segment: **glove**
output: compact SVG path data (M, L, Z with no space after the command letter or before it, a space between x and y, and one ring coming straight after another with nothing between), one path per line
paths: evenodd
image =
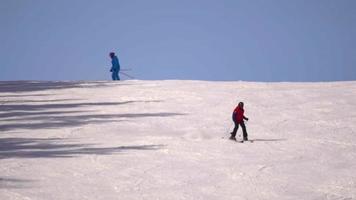
M110 72L113 72L112 68L111 70L110 68Z
M247 121L250 119L246 118Z

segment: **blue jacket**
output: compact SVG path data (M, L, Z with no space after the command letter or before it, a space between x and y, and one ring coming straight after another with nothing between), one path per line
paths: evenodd
M119 60L117 57L118 56L114 56L112 59L112 66L111 70L120 71L120 67Z

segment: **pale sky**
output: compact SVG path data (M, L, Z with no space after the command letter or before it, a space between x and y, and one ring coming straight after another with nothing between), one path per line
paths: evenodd
M111 80L109 51L115 51L118 55L122 68L131 68L130 74L139 79L182 79L228 81L242 80L247 81L327 81L356 80L356 0L185 0L137 0L0 0L0 80Z

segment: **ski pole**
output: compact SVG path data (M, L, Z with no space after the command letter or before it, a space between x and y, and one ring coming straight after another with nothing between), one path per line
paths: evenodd
M134 79L136 78L132 76L127 74L127 73L120 71L121 75L122 73L123 75L128 77L129 78Z

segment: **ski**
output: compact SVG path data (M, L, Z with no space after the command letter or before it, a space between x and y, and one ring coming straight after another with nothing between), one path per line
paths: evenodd
M237 140L235 137L235 139L228 137L227 139L232 141L240 143L244 143L248 142L252 143L255 141L253 140ZM221 139L226 139L226 137L222 137Z
M242 140L238 142L243 143L249 142L252 143L255 141L251 140Z

